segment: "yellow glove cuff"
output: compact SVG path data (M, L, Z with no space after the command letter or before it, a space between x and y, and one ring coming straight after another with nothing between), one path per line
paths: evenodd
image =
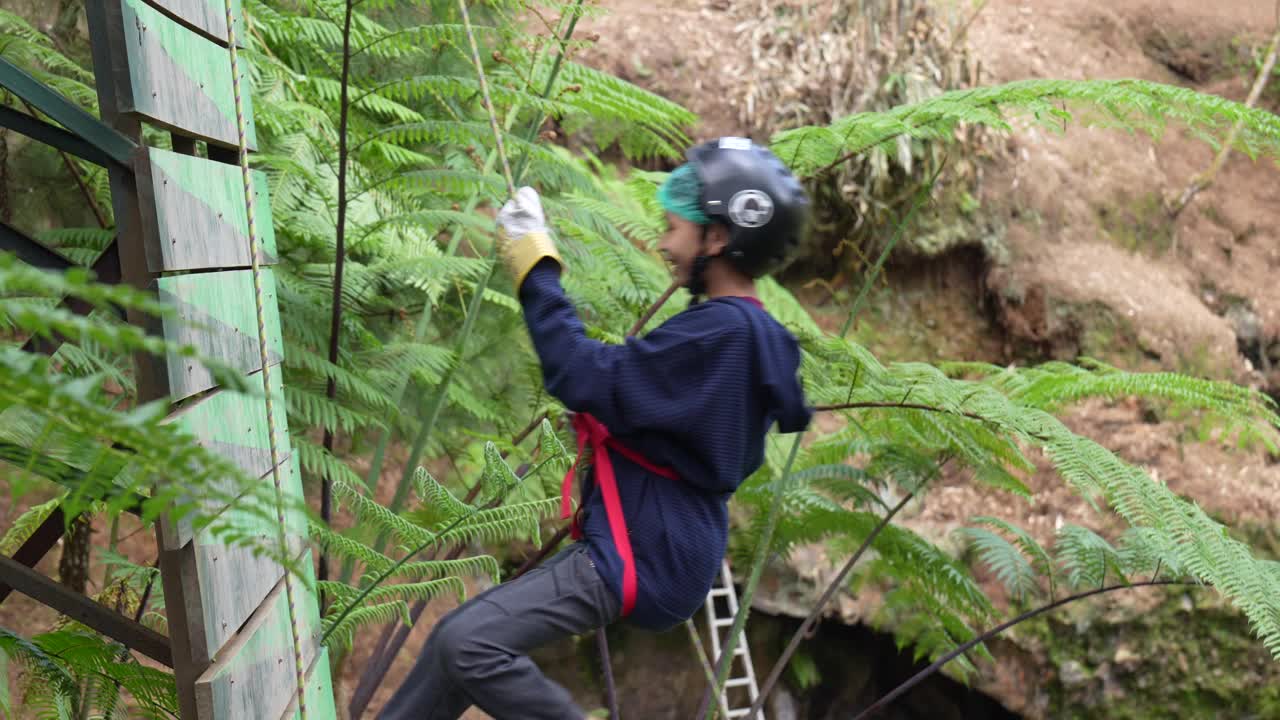
M564 263L551 238L545 233L534 232L526 234L515 240L506 239L502 244L501 253L504 262L513 279L518 290L533 267L543 258L552 258L564 269Z

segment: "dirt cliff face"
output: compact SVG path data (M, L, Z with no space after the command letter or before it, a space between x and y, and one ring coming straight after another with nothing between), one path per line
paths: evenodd
M1172 127L1160 140L1070 126L1059 134L1025 129L991 144L975 183L974 203L983 231L932 257L901 256L886 270L887 283L858 327L859 338L888 360L954 358L1023 364L1088 355L1134 370L1166 369L1235 381L1280 395L1280 294L1273 285L1280 269L1280 168L1233 154L1209 188L1176 215L1169 206L1214 159L1214 149ZM1263 717L1276 712L1277 667L1250 635L1242 619L1199 590L1150 590L1117 595L1021 628L991 648L998 661L973 683L1025 717ZM1276 8L1260 0L991 0L977 15L961 16L976 82L992 84L1028 78L1143 78L1244 100L1253 81L1254 61L1276 26ZM603 39L587 60L683 103L703 115L697 138L752 131L737 87L788 68L752 65L753 45L741 35L769 3L605 0L610 14L591 23ZM1264 551L1275 545L1273 522L1280 505L1280 464L1275 456L1196 441L1189 427L1135 403L1087 403L1065 417L1072 429L1101 442L1249 536ZM949 477L904 519L916 531L941 539L976 513L999 514L1047 541L1062 522L1115 531L1045 467L1028 481L1035 497L1029 502L973 487L964 476ZM785 617L803 613L838 565L818 548L806 548L772 571L758 609ZM793 283L821 325L839 326L848 296L837 277ZM869 621L876 604L874 595L840 598L838 616L849 624ZM1280 108L1279 79L1258 104L1274 112Z

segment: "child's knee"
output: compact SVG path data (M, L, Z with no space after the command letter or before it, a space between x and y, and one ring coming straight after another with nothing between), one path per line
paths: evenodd
M484 630L491 620L481 617L482 613L463 611L449 622L437 628L433 633L437 649L449 674L457 681L463 682L483 673L483 668L492 664L493 657L502 654L492 643L486 642Z

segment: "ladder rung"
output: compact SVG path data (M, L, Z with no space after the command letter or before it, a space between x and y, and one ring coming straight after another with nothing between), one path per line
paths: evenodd
M751 681L751 678L743 676L745 677L736 678L728 680L725 684L725 688L732 687L744 687L750 685Z
M733 593L727 588L713 588L709 594L713 597L726 597L731 595Z
M738 709L731 710L727 713L727 717L731 718L742 717L746 716L750 712L750 708L740 708Z
M726 618L716 619L713 624L717 627L727 627L732 625L735 620L731 617Z
M744 643L740 643L736 646L733 654L736 656L742 656L747 654L747 649Z

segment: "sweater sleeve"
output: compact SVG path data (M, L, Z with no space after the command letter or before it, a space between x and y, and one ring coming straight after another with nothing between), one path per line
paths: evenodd
M607 344L588 338L576 311L560 284L558 266L545 260L532 270L519 290L528 329L542 366L545 388L571 411L591 413L617 435L628 435L644 429L665 431L695 423L710 398L706 380L726 347L747 344L741 326L716 320L714 310L681 313L641 338L630 338L622 345Z

